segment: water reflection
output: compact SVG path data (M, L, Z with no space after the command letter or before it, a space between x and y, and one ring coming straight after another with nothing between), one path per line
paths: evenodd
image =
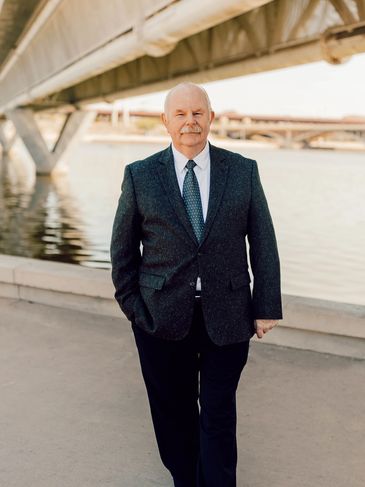
M84 226L80 212L69 190L67 175L63 174L58 174L54 176L35 176L33 168L14 157L3 156L0 162L0 253L73 263L79 264L89 260L91 252L87 250L90 246L84 231Z

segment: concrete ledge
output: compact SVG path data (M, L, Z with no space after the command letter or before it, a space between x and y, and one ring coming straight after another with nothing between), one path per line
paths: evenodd
M0 297L7 297L70 309L74 309L109 316L123 316L114 298L114 288L111 280L110 271L95 269L91 269L75 265L55 262L4 255L0 255Z
M330 334L344 335L350 337L357 337L365 339L365 306L357 305L304 297L285 295L284 308L285 321L283 324L291 323L290 326L300 330L312 331Z
M315 332L311 330L302 330L280 324L280 325L265 336L262 343L282 346L331 354L365 360L365 340L361 338L325 333ZM254 341L259 341L255 336Z
M13 284L3 283L5 282L0 282L0 297L8 298L12 298L16 299L19 298L19 292L17 286Z
M64 308L90 312L96 314L125 318L114 299L114 290L109 271L92 269L74 265L4 255L0 255L0 297L4 297L34 302ZM259 342L352 357L365 360L365 306L334 302L296 296L283 295L284 320L261 340L252 339Z
M67 309L72 309L80 311L85 311L91 313L105 316L118 317L127 320L114 299L106 299L99 296L91 296L73 293L59 292L58 291L21 286L18 289L19 295L19 299L30 302L34 302Z
M284 306L283 313L284 319L279 326L266 335L264 339L266 343L316 351L320 352L365 359L365 306L348 304L316 299L287 295L283 295L283 302Z

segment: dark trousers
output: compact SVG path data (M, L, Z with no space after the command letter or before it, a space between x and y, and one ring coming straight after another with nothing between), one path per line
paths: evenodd
M140 360L143 377L146 385L155 433L161 459L166 468L171 472L175 487L236 487L237 448L236 441L236 391L241 373L247 361L249 346L249 341L223 346L216 346L209 338L204 323L200 300L196 299L193 323L188 335L184 339L177 341L164 340L151 336L133 324L132 325Z

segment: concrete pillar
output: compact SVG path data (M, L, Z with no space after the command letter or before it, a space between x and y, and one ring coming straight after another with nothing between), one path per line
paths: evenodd
M219 136L224 137L228 136L227 135L227 131L229 123L229 120L227 116L223 115L222 115L219 120Z
M16 133L10 136L7 134L6 127L7 121L5 120L1 120L0 123L0 143L2 147L3 153L4 154L8 154L16 138Z
M59 137L53 149L53 153L58 163L62 156L63 159L66 154L82 136L94 120L97 112L76 110L67 117L59 136Z
M124 106L123 109L123 124L124 128L128 128L130 125L130 114L129 110L127 106Z
M61 131L58 139L52 151L49 150L35 120L34 114L32 110L27 108L18 108L6 112L6 117L12 121L18 134L22 140L33 160L36 166L36 170L37 174L50 174L61 159L86 129L88 125L95 117L95 113L77 110L69 115L66 120Z
M34 114L32 110L27 108L23 109L18 108L6 112L6 117L13 122L19 136L22 140L32 158L36 165L36 170L38 174L49 174L56 165L57 161L53 154L49 150L38 127L34 118Z
M118 106L113 105L111 115L111 124L113 128L117 127L119 122L119 111L117 107Z
M292 148L293 144L293 138L292 131L290 130L286 130L285 135L283 139L283 147L288 148Z

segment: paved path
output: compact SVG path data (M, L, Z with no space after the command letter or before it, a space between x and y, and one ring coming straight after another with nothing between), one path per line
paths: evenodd
M6 299L0 300L0 486L12 487L172 487L171 482L158 458L144 387L141 377L133 339L127 321ZM266 345L261 342L251 344L249 360L241 380L238 397L238 431L239 453L238 487L363 487L365 483L365 427L364 408L365 361Z

